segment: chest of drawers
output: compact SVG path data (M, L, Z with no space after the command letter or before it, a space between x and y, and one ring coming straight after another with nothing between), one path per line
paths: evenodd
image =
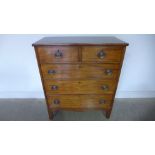
M119 78L124 56L126 48L128 44L114 37L46 37L33 44L35 50L42 82L43 87L46 100L49 117L52 120L55 112L59 110L72 110L76 111L95 110L103 110L107 118L109 118L113 107L114 100Z

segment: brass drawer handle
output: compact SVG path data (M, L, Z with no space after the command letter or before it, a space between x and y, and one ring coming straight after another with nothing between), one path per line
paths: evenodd
M101 87L104 91L108 91L109 90L109 86L107 85L102 85Z
M113 74L113 70L109 69L106 69L105 72L105 74L110 76L111 75Z
M99 104L105 104L106 102L106 100L104 99L100 99L99 102Z
M57 50L55 54L55 58L62 58L63 57L63 53L59 50Z
M51 88L53 90L57 90L58 88L58 86L54 85L52 85Z
M56 71L54 70L48 70L48 74L56 74Z
M58 99L54 99L53 102L53 104L58 105L60 104L60 100Z
M105 58L106 54L102 49L101 51L97 53L98 58L103 59Z

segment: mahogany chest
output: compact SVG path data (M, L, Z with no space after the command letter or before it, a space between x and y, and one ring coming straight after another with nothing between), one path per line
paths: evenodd
M36 54L43 87L46 100L49 117L52 120L55 112L59 110L72 110L76 111L95 110L102 110L105 112L105 116L109 119L113 106L114 100L119 78L124 56L126 48L128 44L114 37L82 37L48 37L44 38L33 44Z

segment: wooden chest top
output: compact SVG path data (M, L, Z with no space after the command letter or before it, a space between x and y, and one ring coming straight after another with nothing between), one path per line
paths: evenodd
M113 45L118 46L116 45L121 46L119 45L124 46L128 46L128 43L125 42L115 37L108 37L110 36L106 37L100 36L96 37L90 36L92 37L88 36L81 36L75 37L67 36L65 37L46 37L40 40L33 44L33 46L48 46L48 45L50 46L55 45L53 46L58 45L70 45L68 46L75 45L73 46L78 45L82 45L80 46L85 45L83 46L90 45L102 45L111 46Z

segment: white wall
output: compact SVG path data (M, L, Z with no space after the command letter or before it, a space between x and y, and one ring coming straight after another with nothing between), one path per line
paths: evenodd
M39 73L35 56L34 50L31 44L46 35L0 35L0 98L37 98L44 97L41 83ZM155 35L113 35L129 43L130 44L127 48L126 54L123 67L121 76L116 97L120 98L129 97L155 97Z

